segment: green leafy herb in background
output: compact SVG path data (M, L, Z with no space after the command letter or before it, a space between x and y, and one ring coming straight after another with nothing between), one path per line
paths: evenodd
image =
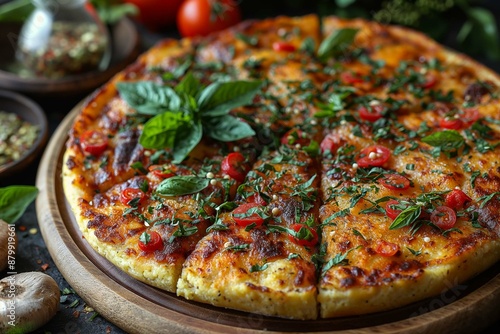
M22 215L25 211L29 205L36 197L38 193L38 189L33 186L8 186L10 187L0 188L0 219L1 219L10 224L14 224Z
M458 31L454 40L450 42L453 46L473 55L485 56L491 60L500 60L500 42L497 21L492 11L486 7L488 1L482 0L392 0L380 1L358 0L320 0L319 5L319 13L325 15L333 14L343 17L364 17L384 23L398 24L418 29L438 40L444 41L450 31Z

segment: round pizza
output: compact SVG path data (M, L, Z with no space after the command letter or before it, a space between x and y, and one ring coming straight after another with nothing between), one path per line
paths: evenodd
M355 315L392 309L435 295L482 272L500 259L500 77L463 55L451 51L418 32L359 19L322 18L313 15L295 18L283 17L247 22L205 38L164 40L87 99L70 132L63 167L64 190L85 240L100 254L134 278L187 299L238 310L293 319L312 319Z

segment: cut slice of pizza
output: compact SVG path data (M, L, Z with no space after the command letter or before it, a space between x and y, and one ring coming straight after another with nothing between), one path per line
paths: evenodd
M474 72L465 58L461 68L462 77L451 74L457 64L453 55L441 52L431 44L421 52L418 48L426 38L400 28L381 27L386 33L376 37L377 24L330 19L326 23L326 27L358 26L361 30L356 38L359 44L380 42L380 47L370 50L357 60L338 58L342 73L361 74L355 79L340 75L341 85L337 90L350 92L342 97L343 109L329 117L322 145L325 149L322 161L322 191L324 203L320 210L323 241L321 252L324 262L318 285L318 297L321 317L334 317L387 310L435 295L470 278L498 261L500 242L498 183L489 181L498 179L498 169L494 157L498 152L498 113L493 111L497 105L498 80L489 73ZM470 96L474 87L484 87L473 100ZM401 40L411 45L403 49ZM361 62L366 72L361 73ZM485 81L494 78L496 83ZM351 86L351 91L341 86ZM377 63L382 58L386 63Z
M300 319L313 319L317 318L316 287L316 267L312 260L318 240L317 227L317 216L319 205L317 194L319 180L317 176L316 161L303 152L284 145L280 150L259 160L238 191L237 207L230 213L221 214L215 224L210 227L211 232L199 242L195 250L185 262L178 285L177 294L186 298L224 307L272 316Z
M138 167L137 175L122 183L115 185L105 192L95 194L90 200L80 199L75 209L76 217L85 238L98 252L127 273L144 282L171 292L175 292L182 265L199 240L205 235L208 227L214 219L215 207L233 197L247 169L245 159L246 151L242 149L242 153L229 154L224 157L220 155L209 155L199 161L188 159L189 165L166 163ZM196 149L207 155L213 149L201 143Z
M495 192L481 188L479 182L473 190L457 165L445 164L446 158L422 160L422 153L410 151L410 145L402 146L408 149L408 154L394 155L394 147L378 145L361 147L346 139L346 144L337 151L332 161L324 163L324 174L331 176L323 178L323 188L326 204L321 208L320 219L322 226L324 264L318 286L321 317L333 317L387 310L435 295L477 274L498 261L499 242L499 199ZM499 174L493 168L486 178ZM367 156L373 165L365 165ZM371 152L376 152L377 156L370 157ZM346 150L353 154L345 155Z

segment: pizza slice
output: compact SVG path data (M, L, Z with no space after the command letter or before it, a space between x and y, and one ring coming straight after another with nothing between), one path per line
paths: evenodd
M185 262L178 285L177 294L189 299L229 308L268 315L299 319L313 319L317 317L316 288L316 267L312 260L318 240L317 227L317 214L319 206L317 191L319 180L317 176L316 161L306 153L284 144L279 151L262 157L249 173L245 181L239 188L234 211L219 215L215 224L210 227L211 232L199 242L194 251Z
M321 252L323 263L318 285L318 297L321 317L334 317L373 312L395 308L439 293L472 277L498 261L499 238L498 199L496 181L498 173L494 157L498 140L497 113L492 112L492 106L497 105L495 84L488 83L488 89L476 102L466 98L467 85L455 78L449 82L454 89L447 93L447 102L430 86L421 85L407 81L396 89L391 85L378 86L373 80L360 98L358 89L352 91L343 101L345 109L328 118L327 129L321 146L325 148L322 161L322 189L324 204L320 210L323 241ZM426 61L416 64L410 55L408 59L398 57L398 63L406 62L405 74L415 73ZM485 82L479 74L465 82ZM400 73L396 71L388 82L398 82ZM478 169L484 171L484 180L479 180ZM440 66L452 66L444 58ZM350 64L344 64L347 71ZM482 104L487 101L489 108Z
M95 194L90 200L80 199L75 211L80 228L85 238L98 252L127 273L141 281L174 293L182 265L199 240L204 236L209 225L213 222L217 206L233 197L239 184L245 176L246 165L245 156L250 156L242 143L240 152L234 152L221 157L220 150L202 143L195 149L202 151L204 155L215 152L201 160L188 159L187 164L158 163L147 166L137 166L137 175L122 183L118 183L105 192Z

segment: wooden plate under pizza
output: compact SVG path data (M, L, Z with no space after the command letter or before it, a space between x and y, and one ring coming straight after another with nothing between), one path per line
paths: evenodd
M41 230L49 250L60 270L67 280L88 304L93 306L100 314L128 332L138 333L149 332L199 332L228 333L239 332L244 333L260 330L279 332L404 332L465 332L476 331L496 320L500 303L500 285L499 262L478 276L471 277L463 283L452 282L449 275L438 282L443 289L430 298L401 307L395 307L388 311L352 316L311 320L291 320L259 315L260 310L250 313L225 309L186 300L133 279L92 249L80 231L77 221L63 191L63 182L68 180L61 177L67 165L62 157L69 152L82 152L78 130L74 133L73 122L85 107L83 103L71 112L57 130L45 154L39 170L37 185L41 192L37 202L37 210ZM402 29L390 30L404 40L411 36L415 37L414 53L426 43L437 49L437 45L420 35L416 37ZM161 57L162 51L146 54L141 60L151 61L153 65L159 62L170 70L171 62ZM219 55L225 57L216 39L206 56ZM273 33L274 21L270 18L259 27L269 27ZM398 44L391 52L400 52L403 56L408 50ZM352 74L350 78L343 78L353 84L361 81ZM384 215L369 214L370 219L386 219ZM144 66L130 66L129 71L140 71ZM88 105L95 109L97 93ZM112 82L104 91L111 94L114 88ZM237 29L252 27L252 23L243 23ZM290 71L283 71L284 80L289 80ZM484 256L492 259L497 254L485 252ZM263 38L263 43L274 44L272 39ZM246 49L239 44L240 55L244 55ZM232 47L233 40L229 31L228 45ZM112 168L107 165L96 164L96 168ZM69 146L65 146L69 132L71 136ZM273 51L283 52L283 44L277 49ZM135 75L129 73L114 80ZM489 74L493 81L498 82L494 74ZM78 125L87 124L80 117ZM340 122L335 132L346 124ZM288 139L280 145L291 145ZM478 65L464 58L465 63ZM277 18L283 22L287 22L287 18ZM301 152L301 145L293 149ZM422 86L431 86L426 80ZM427 230L432 232L432 226L426 226ZM82 174L72 171L76 177ZM443 236L432 234L442 240ZM88 241L93 236L87 233ZM298 46L293 46L293 50L298 50ZM87 167L79 172L87 172ZM436 71L435 64L430 66ZM388 61L395 61L389 56Z
M61 179L62 162L67 134L81 107L76 107L63 121L51 139L42 160L37 177L37 187L41 190L36 203L38 220L42 234L52 258L67 281L78 294L101 315L127 332L136 333L250 333L257 329L269 332L330 332L347 333L355 331L359 333L403 333L444 332L467 333L477 332L498 320L498 311L500 307L500 263L473 279L443 292L438 296L396 310L360 316L331 319L319 319L311 321L288 320L229 310L189 301L170 293L149 286L130 277L94 251L82 237L70 207L64 196Z

